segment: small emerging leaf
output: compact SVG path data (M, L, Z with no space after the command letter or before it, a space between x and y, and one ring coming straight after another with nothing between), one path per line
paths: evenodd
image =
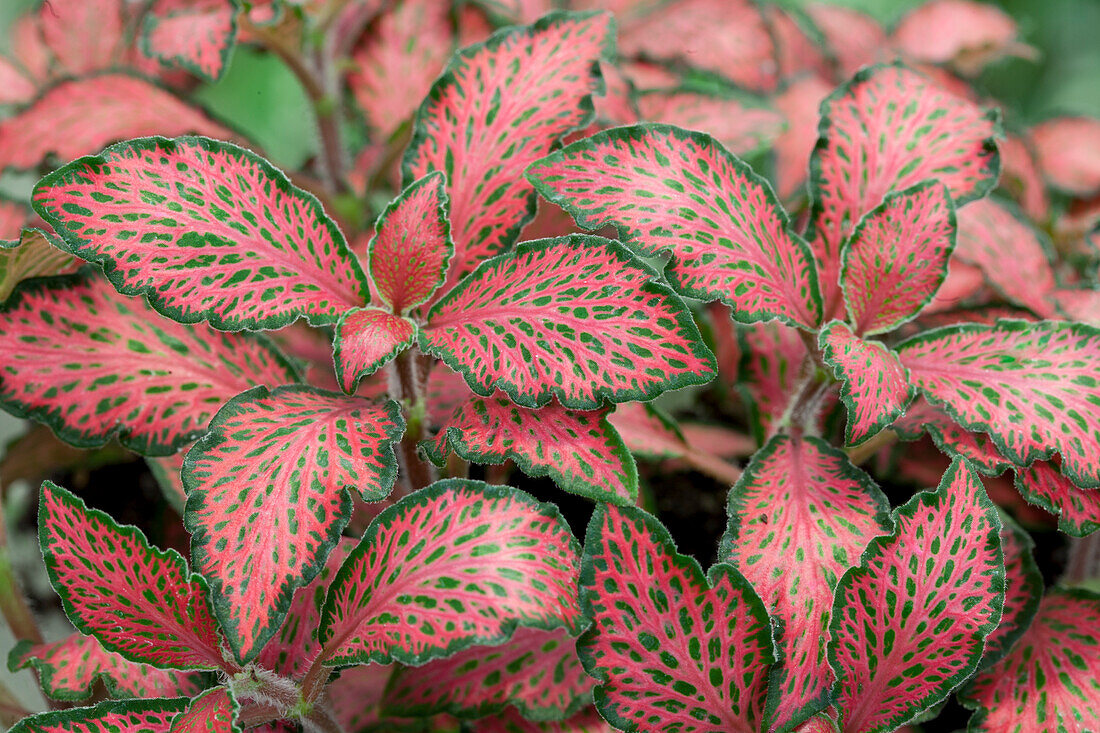
M336 374L343 391L349 395L354 393L361 378L373 374L398 354L416 342L417 325L408 319L377 308L366 307L348 310L339 318L333 342L333 357Z

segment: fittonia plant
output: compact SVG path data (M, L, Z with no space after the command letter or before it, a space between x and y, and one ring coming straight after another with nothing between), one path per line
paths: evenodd
M0 221L24 232L0 251L0 403L82 449L115 442L147 459L182 516L191 556L164 549L52 481L41 484L38 530L47 573L77 634L43 642L10 580L5 616L24 640L10 653L11 669L32 668L51 699L92 703L27 716L13 731L578 731L873 732L931 721L952 695L974 710L972 731L1086 731L1100 727L1100 597L1078 587L1044 588L1028 533L1005 512L1017 494L987 480L1012 470L1020 497L1055 514L1064 533L1082 537L1100 526L1100 337L1089 280L1100 258L1087 237L1058 261L1028 218L1053 222L1042 178L1083 199L1100 192L1100 175L1057 149L1055 124L1004 144L999 115L978 104L960 76L1021 48L1010 19L976 3L934 0L888 34L864 16L819 5L803 13L743 2L614 3L619 25L594 2L540 16L548 2L398 2L53 1L16 25L16 58L0 62L14 116L0 123L0 164L38 169L52 153L69 160L35 185L29 210L4 201ZM322 144L313 165L287 176L185 97L197 79L220 79L238 42L257 45L285 61L313 104ZM634 454L678 462L727 483L728 524L709 572L677 548L651 497L666 490L651 463L642 495ZM512 467L584 498L592 512L582 546L557 506L520 489L469 479L472 462L500 481ZM731 426L682 425L649 402L669 391L717 383ZM361 104L368 141L348 168L343 103ZM892 498L933 443L947 457L917 478L928 490ZM930 59L919 44L945 17L958 24ZM776 150L775 185L747 161L765 143ZM1003 164L1023 208L989 196ZM658 49L649 41L658 27L700 30ZM1064 249L1080 225L1068 214L1052 228ZM1010 23L1008 34L961 29L972 19ZM699 90L731 82L757 95L711 96ZM1097 136L1091 121L1072 120L1063 136ZM446 60L456 37L473 42Z

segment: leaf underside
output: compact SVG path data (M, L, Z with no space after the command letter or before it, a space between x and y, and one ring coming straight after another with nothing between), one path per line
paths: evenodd
M29 228L22 230L18 240L10 241L0 241L0 303L6 301L21 280L33 277L72 273L78 260L59 248L56 238L40 229ZM0 207L7 203L0 201ZM4 233L0 229L0 237ZM4 218L0 212L0 219Z

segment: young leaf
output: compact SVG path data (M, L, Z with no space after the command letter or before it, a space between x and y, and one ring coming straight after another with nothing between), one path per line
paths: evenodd
M94 637L80 634L73 634L56 642L36 644L24 640L13 648L8 658L8 667L11 672L32 667L37 674L43 691L50 698L69 701L83 700L89 697L96 682L102 680L110 697L116 698L171 697L194 694L199 689L193 676L133 662L104 648Z
M0 374L0 400L7 411L46 423L64 440L79 447L98 447L117 436L123 446L144 455L169 455L205 431L208 421L226 400L257 383L276 385L296 380L291 366L265 339L217 332L207 327L187 327L162 318L140 298L123 298L101 279L85 274L26 282L0 309L0 352L6 355Z
M92 707L66 709L43 713L25 718L14 725L8 733L131 733L168 733L174 718L186 708L188 702L187 698L121 701L108 701Z
M778 318L795 325L815 327L822 313L814 259L806 243L791 230L788 219L767 182L705 134L662 125L616 128L577 142L531 166L527 175L542 195L566 209L583 228L594 230L614 223L623 241L649 256L672 254L664 275L679 293L705 300L719 299L733 307L734 318L744 323Z
M333 357L336 374L343 391L349 395L354 393L361 378L373 374L398 354L416 342L417 326L413 321L377 308L368 307L351 309L342 314L337 324L333 341Z
M549 475L562 489L596 500L619 504L633 504L637 497L637 473L633 459L622 440L607 420L609 407L593 411L569 410L554 402L537 409L519 407L499 393L489 398L475 397L457 407L448 422L441 427L435 441L425 441L422 445L430 459L438 465L444 465L448 451L452 450L462 458L477 463L502 463L511 458L527 474L535 477Z
M203 138L142 138L110 147L99 155L75 160L40 180L32 197L35 210L60 233L71 253L102 265L107 276L122 294L144 294L158 311L185 324L205 319L221 330L280 328L304 314L312 324L334 323L344 310L364 304L367 294L365 276L338 229L314 196L294 186L263 158L236 146Z
M999 625L987 638L980 666L981 670L987 668L1004 658L1030 626L1038 610L1044 589L1044 580L1032 553L1034 543L1029 534L1007 515L1002 515L1003 526L1000 535L1004 556L1006 572L1006 592L1003 614Z
M54 56L64 72L78 76L111 66L116 61L114 57L124 33L124 0L52 0L42 4L38 11L38 22L44 42Z
M230 689L224 686L217 686L206 691L191 700L186 710L178 715L172 722L170 733L240 733L241 729L235 721L239 707Z
M233 137L233 133L192 106L145 80L121 73L106 73L94 76L62 81L50 89L19 113L0 122L0 168L13 167L21 169L35 168L51 153L64 160L95 153L111 142L151 134L178 135L192 133L219 138Z
M969 730L978 733L992 733L996 731L1062 731L1078 733L1100 729L1100 638L1096 635L1100 624L1100 595L1081 589L1070 590L1055 588L1046 595L1032 624L1007 657L979 674L962 694L963 702L977 711L970 722Z
M1100 528L1100 490L1083 490L1047 462L1035 462L1030 467L1017 469L1015 484L1021 495L1030 503L1041 507L1057 517L1059 530L1072 536L1079 537L1087 536Z
M827 632L837 581L849 568L857 564L869 540L890 529L889 502L871 478L850 463L845 454L818 438L777 435L758 451L729 495L727 532L723 535L719 557L737 567L760 595L775 624L779 662L772 669L764 729L791 730L828 705L833 676L826 657Z
M89 508L70 492L47 481L42 484L39 513L39 540L51 583L61 598L67 616L81 632L95 636L104 647L134 662L175 669L218 669L222 663L215 623L208 608L206 586L202 578L189 572L182 557L174 551L154 549L136 527L118 525L108 514Z
M330 586L319 631L326 652L325 663L335 665L400 662L417 665L476 644L496 644L508 639L517 626L551 629L563 627L576 634L582 622L575 592L580 549L557 509L515 489L456 479L441 481L404 498L377 516Z
M1061 453L1063 473L1085 489L1100 486L1100 464L1094 459L1100 452L1100 423L1096 418L1100 401L1100 329L1081 324L1047 321L1032 324L1022 321L1000 321L993 325L967 324L933 330L909 339L895 349L915 385L933 403L941 406L962 427L988 433L1001 454L1020 466Z
M387 496L397 476L397 466L392 444L404 432L404 422L395 401L382 404L294 384L270 391L261 386L233 398L212 420L209 432L190 450L181 472L188 498L185 525L192 533L192 554L196 566L210 582L215 614L241 664L253 658L276 631L285 615L294 589L310 582L318 574L351 515L352 503L348 490L357 490L365 499L376 500Z
M60 248L56 238L40 229L23 229L18 241L0 241L0 304L7 300L20 280L34 277L73 272L76 259Z
M578 653L587 671L599 681L594 695L598 710L612 725L625 731L673 730L689 733L717 730L750 733L761 729L769 665L774 661L772 635L766 610L750 584L731 566L717 563L705 577L696 560L677 553L669 533L654 517L635 507L596 506L585 541L581 580L582 604L594 623L578 643Z
M216 81L224 72L236 40L236 0L158 0L146 16L142 30L142 47L145 52L168 66L179 66L209 81Z
M864 217L842 248L841 284L849 316L857 334L866 335L887 332L912 319L929 303L947 276L948 260L955 246L955 212L945 186L933 181L926 181L900 192L888 194L883 202Z
M589 409L600 408L604 397L612 401L647 400L667 390L711 380L715 364L682 300L656 279L656 273L616 242L586 235L522 242L513 252L485 261L429 311L426 324L419 333L420 347L463 375L468 385L478 394L489 397L498 388L523 407L540 407L555 396L564 408Z
M894 513L895 532L873 539L858 566L847 571L838 584L830 627L829 662L837 677L833 691L844 732L892 731L940 701L976 670L985 638L998 626L1004 602L1005 572L999 538L1001 523L976 474L964 461L954 461L936 491L920 493Z
M445 179L442 173L433 172L409 185L381 214L376 224L376 234L368 243L369 273L382 303L390 307L394 313L402 314L427 301L445 280L449 263L454 251L446 209Z
M418 668L404 667L397 670L387 690L385 710L399 715L418 716L447 712L464 717L479 717L503 712L507 706L514 706L524 718L538 720L567 718L590 703L592 683L582 668L575 649L575 640L562 630L548 631L521 628L504 644L494 648L474 647Z
M864 215L878 207L888 193L904 190L928 178L944 184L956 205L984 195L996 182L999 164L994 137L999 127L995 113L984 114L979 108L936 87L929 79L898 64L864 69L823 103L820 136L810 164L814 201L812 213L813 235L809 237L817 256L826 304L833 304L842 246Z
M846 443L851 446L865 441L891 424L904 413L914 395L907 373L895 353L877 341L865 340L856 336L848 325L840 321L832 321L820 331L819 344L824 363L832 368L835 377L841 381L840 398L847 408Z
M602 89L597 61L611 54L611 20L608 14L552 13L531 26L504 29L484 43L459 51L417 112L412 140L402 163L406 185L435 169L446 173L455 251L451 281L474 269L481 260L508 249L535 210L535 193L522 176L529 164L550 152L563 135L588 123L592 115L591 93ZM508 104L501 104L501 90L508 90Z

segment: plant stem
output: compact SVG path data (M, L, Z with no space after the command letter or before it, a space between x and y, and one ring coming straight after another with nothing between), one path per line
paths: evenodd
M250 702L242 704L237 717L237 724L243 729L257 726L277 720L284 714L275 704Z
M4 511L2 491L0 491L0 610L16 640L29 640L36 644L42 643L44 639L21 589L11 563L8 543L6 519Z
M0 723L7 728L13 726L16 722L30 714L22 705L11 691L0 681Z
M419 490L434 481L434 472L432 467L420 460L417 451L417 445L425 436L424 424L426 420L426 412L424 403L420 397L421 392L416 355L413 351L404 351L396 357L394 365L398 380L397 390L399 399L405 408L407 425L406 432L401 441L401 445L404 479L408 492Z
M1077 585L1087 581L1100 579L1100 533L1096 533L1089 536L1080 538L1071 538L1069 544L1069 555L1066 568L1060 582L1068 585Z
M846 450L850 462L854 465L859 466L868 460L883 448L892 444L898 440L898 435L894 430L885 429L880 432L868 440L860 444Z

